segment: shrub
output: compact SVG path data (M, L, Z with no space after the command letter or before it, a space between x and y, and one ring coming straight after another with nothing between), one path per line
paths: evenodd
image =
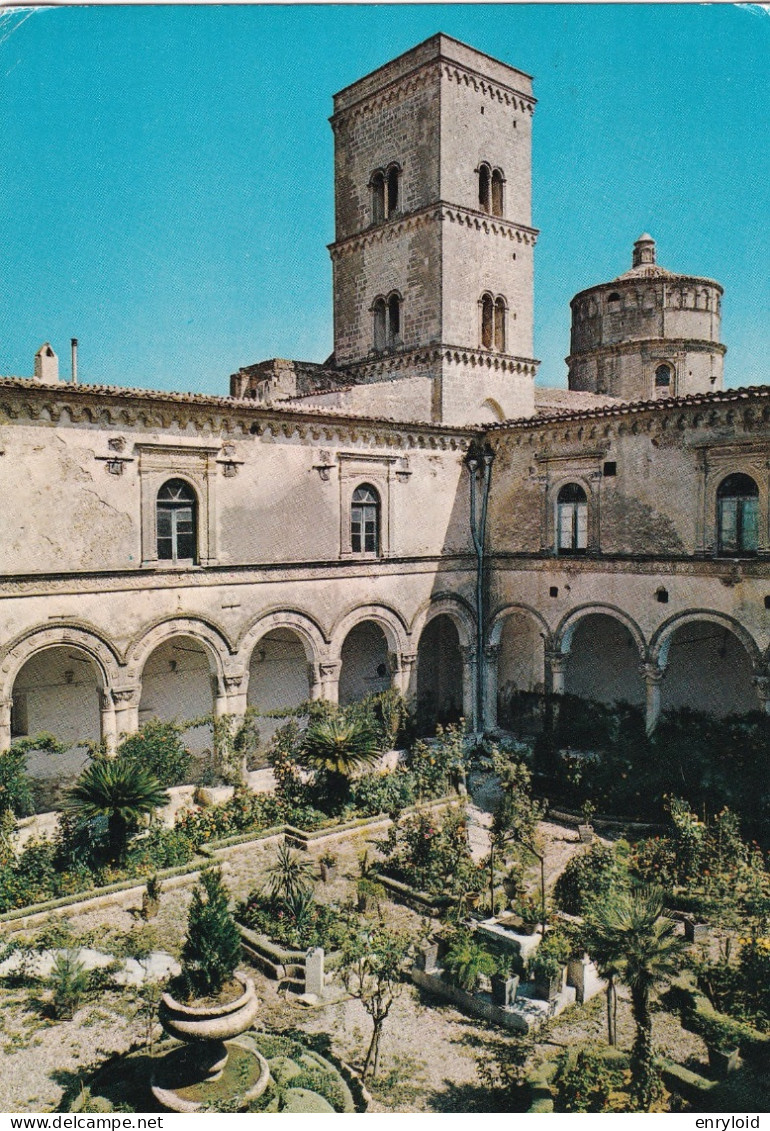
M554 889L554 898L558 907L570 914L583 916L593 900L601 900L614 889L627 886L628 882L627 872L618 860L613 849L595 841L587 850L572 857L557 880Z
M421 813L408 817L391 827L387 839L381 846L386 855L380 870L395 879L432 894L458 894L469 891L480 891L485 883L485 875L472 858L468 844L465 809L458 807L446 812L440 820L431 814Z
M195 997L218 993L226 982L231 978L241 958L241 941L239 932L228 906L228 895L218 870L210 869L201 874L199 885L195 888L189 913L187 935L182 950L182 981L189 995Z
M151 813L168 802L168 795L153 775L140 765L117 758L96 760L85 769L68 793L67 803L69 810L76 818L86 822L106 817L108 834L107 853L110 860L120 860L124 855L129 837L136 829L140 816Z
M19 818L34 813L34 801L31 782L27 773L27 756L33 751L44 751L50 754L59 754L65 752L66 747L51 734L41 733L36 736L19 739L14 742L10 749L0 753L0 814L10 811Z
M417 796L421 799L443 796L464 781L467 761L466 757L464 733L461 725L450 725L445 728L439 725L434 739L427 741L420 740L416 741L407 756L406 763L407 768L412 771L415 780Z
M54 1014L59 1019L71 1019L89 987L89 977L84 965L74 952L63 952L56 956L53 968L49 976L48 983L53 992L52 1003Z
M365 775L351 782L350 801L358 813L364 816L374 816L384 813L396 815L416 801L416 781L413 773L396 770L390 773L374 773Z
M442 961L445 980L467 992L474 992L482 976L490 977L497 972L498 966L497 960L493 954L474 939L469 931L457 931L450 939L448 950Z
M140 766L155 777L162 786L175 786L187 781L192 759L191 754L182 741L183 728L175 722L166 722L155 719L144 723L137 733L124 739L118 747L117 756L129 764Z
M565 1112L599 1113L608 1111L610 1096L616 1084L615 1075L608 1066L599 1050L591 1047L569 1049L559 1059L559 1065L554 1082L556 1095L555 1110Z

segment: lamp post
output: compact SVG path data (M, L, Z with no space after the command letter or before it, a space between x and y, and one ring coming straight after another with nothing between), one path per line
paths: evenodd
M485 675L484 642L485 611L484 592L484 565L487 509L491 480L492 465L495 457L493 449L487 444L474 443L469 450L466 460L470 482L470 528L477 561L476 578L476 676L473 700L473 731L478 737L482 734L484 726L484 697ZM477 497L479 490L481 494L480 501Z

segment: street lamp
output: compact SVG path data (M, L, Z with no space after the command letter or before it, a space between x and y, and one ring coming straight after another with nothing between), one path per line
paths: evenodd
M470 448L465 461L469 471L470 489L470 528L477 561L476 578L476 676L473 700L473 731L479 738L484 728L484 692L485 670L484 647L485 608L484 595L484 564L487 509L491 480L491 474L495 453L489 444L473 443ZM481 495L480 501L476 498L480 489Z

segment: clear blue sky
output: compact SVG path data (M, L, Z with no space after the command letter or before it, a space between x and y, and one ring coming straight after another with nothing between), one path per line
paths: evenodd
M331 268L325 245L333 239L332 135L328 122L334 92L440 29L535 76L534 223L542 232L536 251L536 350L545 384L565 383L571 295L628 268L633 240L649 229L658 241L658 261L670 269L717 278L725 288L723 330L729 386L770 381L770 158L770 17L759 6L697 5L516 5L140 7L77 7L0 13L0 374L30 375L37 346L50 339L68 375L70 336L79 337L81 380L226 394L229 374L241 365L276 355L322 361L331 351Z

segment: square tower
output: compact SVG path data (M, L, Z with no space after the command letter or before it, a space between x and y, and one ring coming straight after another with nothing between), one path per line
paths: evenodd
M334 363L357 383L405 380L431 382L432 418L457 424L533 414L535 362L533 358L533 251L537 233L531 226L531 127L534 104L531 77L440 33L335 95L332 122L335 138L335 241L330 248L334 273Z

